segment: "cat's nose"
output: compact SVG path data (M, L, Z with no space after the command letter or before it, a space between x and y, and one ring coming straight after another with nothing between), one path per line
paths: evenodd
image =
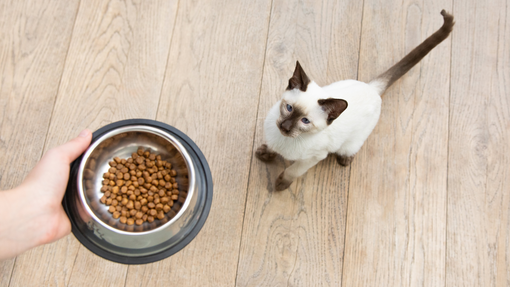
M286 132L289 132L291 128L292 122L288 120L286 120L281 123L280 128Z

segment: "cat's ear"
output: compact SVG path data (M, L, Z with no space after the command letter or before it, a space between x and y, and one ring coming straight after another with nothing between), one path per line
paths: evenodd
M318 100L318 103L327 114L328 112L327 124L329 125L346 109L348 105L347 101L340 99L329 98L327 99L322 99Z
M287 88L287 90L289 90L298 89L304 92L307 90L307 87L310 82L310 81L307 75L306 75L299 62L297 61L296 63L296 67L293 76L289 80L289 84Z

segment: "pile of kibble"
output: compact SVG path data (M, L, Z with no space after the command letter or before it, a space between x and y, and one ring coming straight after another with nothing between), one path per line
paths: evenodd
M127 225L141 225L145 222L151 223L156 220L165 218L165 214L169 212L179 196L178 184L175 180L176 172L170 163L161 159L162 157L140 147L130 158L122 159L115 157L109 164L110 166L109 171L103 174L103 179L101 190L104 194L101 198L100 202L109 206L108 210L114 218Z

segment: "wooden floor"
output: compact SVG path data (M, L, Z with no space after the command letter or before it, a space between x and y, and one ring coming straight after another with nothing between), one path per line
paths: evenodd
M84 248L72 234L57 242L28 251L14 259L0 262L0 286L510 286L510 61L510 6L508 0L416 0L323 0L139 1L77 0L0 0L0 190L17 186L46 150L69 140L85 128L93 130L122 119L145 118L166 122L188 134L204 152L214 177L214 202L205 226L192 243L174 256L153 264L128 266L105 261ZM444 8L456 17L454 33L384 95L381 119L350 167L342 168L331 158L324 160L283 192L272 191L275 179L287 163L263 164L254 158L254 151L263 141L262 123L271 105L278 100L291 75L296 59L319 85L350 78L367 81L384 71L442 25L440 11Z

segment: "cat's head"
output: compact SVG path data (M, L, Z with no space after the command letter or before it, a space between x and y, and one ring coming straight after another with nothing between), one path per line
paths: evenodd
M310 80L298 62L296 62L296 67L293 76L289 79L289 83L287 88L283 95L280 106L280 115L276 123L282 135L289 137L296 137L304 133L316 133L325 129L346 109L348 104L345 100L330 98L326 92L314 82Z

